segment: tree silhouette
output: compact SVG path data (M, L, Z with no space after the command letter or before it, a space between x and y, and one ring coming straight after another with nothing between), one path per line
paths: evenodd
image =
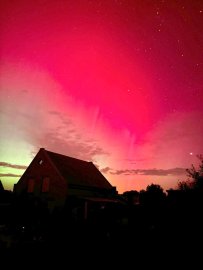
M156 184L155 184L151 183L153 184L147 186L146 191L150 193L157 194L163 194L163 189L160 185Z
M129 204L133 205L138 203L139 199L139 192L135 190L130 190L132 191L127 191L123 193L123 197L125 198L128 203Z
M188 181L182 181L178 183L178 190L185 191L191 190L193 187L193 182L190 180L186 180Z
M203 155L197 155L197 157L200 161L200 163L198 167L199 168L194 168L196 167L192 164L191 168L190 169L186 169L187 173L188 173L189 179L192 179L192 188L196 189L203 190Z
M197 155L198 160L199 158L200 163L197 169L192 163L191 168L187 169L186 170L187 173L189 178L188 180L179 182L178 185L178 190L186 191L194 189L199 191L202 190L203 192L203 155Z
M140 191L140 198L142 203L146 205L153 206L162 204L163 200L165 199L166 195L163 190L163 189L160 185L154 184L152 184L147 186L146 191Z

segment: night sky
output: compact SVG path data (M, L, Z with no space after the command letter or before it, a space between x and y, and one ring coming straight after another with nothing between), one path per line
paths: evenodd
M152 183L159 184L165 189L177 187L178 180L186 180L185 168L197 162L196 154L203 154L203 1L191 0L184 1L132 0L81 1L49 0L1 0L0 13L0 52L1 58L0 75L0 177L5 188L11 189L41 146L48 150L89 161L93 161L112 185L116 186L119 192L133 189L140 190Z

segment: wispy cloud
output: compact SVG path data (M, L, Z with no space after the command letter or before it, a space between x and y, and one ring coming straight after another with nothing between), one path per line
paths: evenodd
M27 168L27 166L14 164L9 163L5 162L0 162L0 167L8 167L6 168L10 167L9 168L19 169L23 169L23 170Z
M102 169L99 170L103 173L107 173L112 170L110 167L106 167Z
M186 173L186 169L184 168L174 168L163 170L165 169L135 169L129 170L131 169L119 170L113 170L109 168L108 169L106 172L109 172L114 175L153 175L159 176L182 175ZM104 170L106 169L105 167Z
M21 177L22 175L13 174L9 173L6 174L0 173L0 177Z
M71 115L65 115L57 111L48 111L48 113L51 117L57 118L57 127L55 124L46 127L42 127L41 130L42 132L36 134L36 131L29 131L30 136L29 139L32 144L36 146L35 155L41 146L49 150L56 152L62 153L62 154L82 159L84 160L93 161L95 156L104 155L109 155L109 153L102 148L93 138L89 137L88 132L84 132L80 129L79 129Z
M38 139L36 143L39 147L35 149L37 153L38 149L38 148L42 147L47 148L47 149L52 151L59 152L66 155L90 161L94 160L94 157L98 155L108 155L108 152L103 150L103 149L96 144L96 142L92 141L88 142L83 140L80 135L76 132L78 131L76 129L74 133L72 129L71 128L71 132L69 133L67 128L67 132L65 132L66 136L64 136L64 131L61 132L60 130L56 131L57 130L50 130L44 134L39 138Z
M56 115L60 116L60 112L56 111L48 111L48 113L52 115Z

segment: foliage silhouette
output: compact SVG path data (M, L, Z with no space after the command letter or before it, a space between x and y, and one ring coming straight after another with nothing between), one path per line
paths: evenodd
M200 163L197 169L192 163L191 168L187 169L186 170L186 171L188 174L189 179L185 181L182 181L178 183L178 190L187 191L193 189L201 191L199 190L202 190L203 192L203 155L197 155L198 160L199 158Z

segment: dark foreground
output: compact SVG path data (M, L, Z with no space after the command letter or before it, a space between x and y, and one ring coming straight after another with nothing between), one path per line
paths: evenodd
M168 230L153 228L149 230L139 230L135 231L128 226L120 228L112 228L111 232L105 231L100 228L87 227L86 225L81 226L67 227L66 230L54 227L54 230L42 236L31 236L24 231L14 237L7 246L2 246L0 255L2 263L6 263L7 266L12 265L26 267L51 267L57 264L57 268L62 267L67 267L72 269L79 268L91 268L95 269L99 268L118 267L129 267L136 268L141 266L144 268L150 265L150 268L159 267L163 269L170 267L183 267L191 265L192 269L201 269L202 263L202 242L203 238L198 229L188 232L184 228L180 231ZM196 264L200 267L196 268Z

